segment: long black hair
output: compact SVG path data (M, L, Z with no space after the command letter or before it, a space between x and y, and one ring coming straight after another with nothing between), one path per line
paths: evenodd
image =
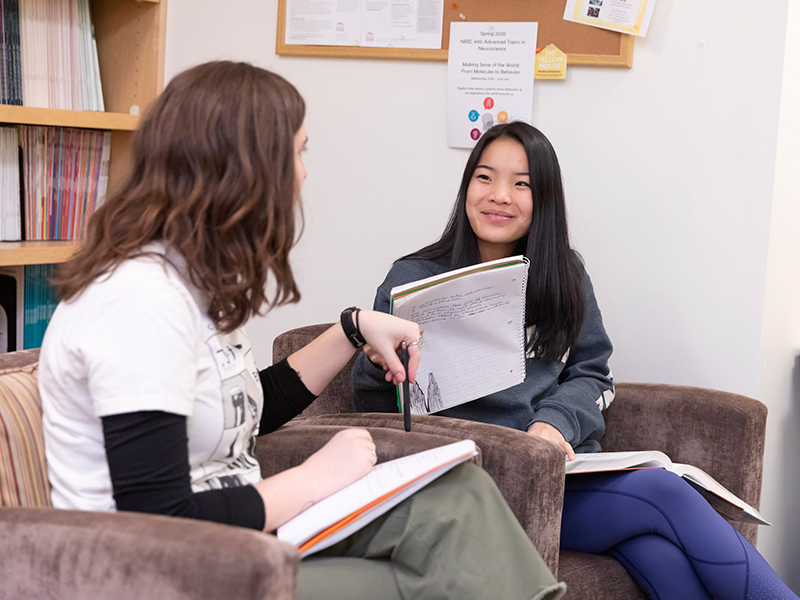
M579 333L585 317L585 294L582 281L583 269L579 256L570 248L564 194L560 168L555 151L547 138L537 128L522 122L511 122L493 126L479 140L469 157L463 175L456 202L444 232L438 241L400 259L426 259L444 263L454 270L481 262L477 236L472 229L466 213L467 190L485 148L495 140L510 139L519 142L524 149L528 160L533 207L531 223L528 233L518 241L514 254L524 254L530 262L526 299L526 326L533 326L533 334L529 336L526 349L546 361L559 361L573 344Z

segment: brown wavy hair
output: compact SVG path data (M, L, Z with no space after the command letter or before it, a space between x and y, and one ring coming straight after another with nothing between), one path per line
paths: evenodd
M199 65L176 76L148 109L133 136L133 167L124 185L90 219L86 242L78 253L62 267L55 283L60 299L66 301L81 293L94 279L111 272L125 260L142 255L145 244L160 240L177 251L185 260L192 283L210 295L209 315L219 330L227 333L243 325L250 317L277 306L298 301L300 296L287 256L296 241L295 210L302 223L295 185L294 138L304 122L305 104L297 90L281 76L248 64L220 61ZM271 298L265 290L271 273L273 278Z

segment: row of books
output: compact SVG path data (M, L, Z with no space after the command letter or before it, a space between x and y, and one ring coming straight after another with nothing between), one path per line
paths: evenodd
M57 265L53 264L0 267L0 353L24 349L37 348L41 346L45 331L58 303L54 290L49 281L56 276Z
M21 126L17 127L0 128L0 166L2 178L0 189L0 241L27 240L59 240L84 239L89 216L104 202L107 190L111 140L110 132L60 127Z
M18 129L11 127L0 127L0 240L19 240L21 235L20 227L21 223L20 180L19 174L20 168L20 151Z
M70 110L104 110L96 43L92 24L89 0L0 0L0 104L7 104Z

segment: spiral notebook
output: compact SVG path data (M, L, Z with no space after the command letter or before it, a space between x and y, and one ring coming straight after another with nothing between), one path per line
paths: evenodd
M525 294L529 261L521 255L448 272L393 288L391 293L390 314L416 322L423 328L423 349L415 383L410 386L410 414L429 414L462 404L521 383L525 377ZM403 400L402 387L398 386L398 403L402 412Z

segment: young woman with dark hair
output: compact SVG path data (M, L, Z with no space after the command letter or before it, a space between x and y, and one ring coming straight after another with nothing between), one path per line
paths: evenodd
M391 288L453 269L523 253L530 261L526 303L526 377L522 384L436 414L503 425L524 431L559 445L571 460L576 452L598 452L604 428L602 411L613 399L614 387L607 361L612 351L590 281L577 254L570 248L561 173L555 151L545 136L531 125L515 122L494 126L481 138L468 159L453 212L440 240L397 261L378 290L373 309L388 313ZM709 599L797 598L783 583L755 549L694 490L679 477L667 471L658 469L627 472L573 475L566 480L561 549L592 553L607 553L621 562L635 581L653 598ZM397 406L391 378L380 355L367 345L356 361L352 374L355 404L359 411L397 412Z
M364 341L388 362L394 383L406 377L395 350L420 338L417 325L375 311L344 310L341 321L315 341L274 366L258 371L243 326L251 316L300 299L287 255L296 241L300 191L306 175L302 157L306 141L303 99L284 78L244 63L218 62L197 66L175 77L145 115L134 135L132 171L123 187L91 219L87 241L74 258L62 267L57 285L61 300L47 331L41 353L39 379L43 403L45 440L54 507L102 511L126 510L203 519L271 532L307 507L367 474L377 460L375 444L366 429L343 430L301 465L262 480L255 453L255 437L278 428L309 405ZM489 477L472 464L458 466L348 539L300 563L298 595L304 599L496 598L558 598L565 586L556 583ZM413 378L419 358L418 347L412 344L409 375Z

